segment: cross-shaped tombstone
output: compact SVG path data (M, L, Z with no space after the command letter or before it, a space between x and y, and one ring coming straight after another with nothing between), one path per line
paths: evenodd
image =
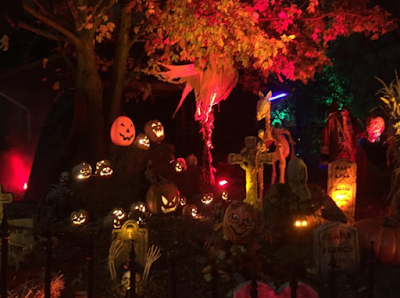
M258 201L257 182L257 169L265 164L272 164L272 153L258 151L256 144L258 137L248 136L245 139L245 147L239 154L231 153L228 156L228 164L232 165L236 164L240 165L242 169L246 170L246 198L243 202L248 203L258 208L261 207L262 197ZM260 183L261 188L263 184ZM262 191L260 189L260 194Z
M2 185L0 183L0 223L2 222L3 216L3 204L10 203L12 203L13 199L13 195L10 193L3 193L2 189Z

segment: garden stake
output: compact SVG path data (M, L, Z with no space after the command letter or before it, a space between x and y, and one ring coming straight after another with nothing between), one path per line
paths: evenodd
M44 288L45 293L44 297L47 298L51 298L51 273L52 245L52 241L51 237L50 226L48 226L47 231L47 240L45 248L46 253L45 274L45 290Z
M258 286L256 278L255 277L252 279L251 286L251 293L250 291L251 298L258 298L258 289L257 291Z
M336 273L337 263L333 253L332 252L332 257L330 262L329 265L331 269L329 273L329 297L332 298L337 298L337 292L336 277Z
M93 298L94 296L94 250L93 235L91 231L89 238L89 241L87 255L87 269L88 279L87 298Z
M127 291L127 298L136 298L136 280L135 263L135 259L136 257L134 245L134 240L131 240L131 250L129 258L129 269L131 273L130 281L130 285Z
M6 219L6 213L4 209L2 222L0 227L1 243L1 256L2 254L1 261L1 285L0 283L1 289L1 298L7 298L7 280L8 274L7 270L8 262L8 241L10 236L10 232L7 220Z
M374 248L374 241L371 241L371 248L370 255L368 261L368 269L367 288L368 288L367 293L367 298L373 298L374 296L374 272L375 262L376 258Z

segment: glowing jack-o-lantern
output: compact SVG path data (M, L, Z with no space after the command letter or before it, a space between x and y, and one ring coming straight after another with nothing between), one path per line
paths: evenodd
M145 132L146 134L152 142L159 143L164 140L165 137L164 128L161 122L157 120L150 120L152 121L148 121L145 125Z
M182 207L186 205L187 204L187 200L185 196L180 196L180 204Z
M297 228L303 228L308 226L308 221L303 219L304 220L297 220L294 222L294 226Z
M125 219L126 218L126 214L123 208L119 208L117 207L113 209L111 213L119 220L120 220L120 221Z
M371 116L367 118L366 122L366 126L367 138L370 143L373 143L377 141L381 135L385 128L385 123L383 118L381 117L375 117Z
M96 166L95 175L102 178L106 178L111 177L112 173L113 175L113 170L112 170L110 161L106 160L102 160L98 162L97 161Z
M130 146L133 142L135 137L135 133L136 133L134 125L132 121L129 117L123 116L121 116L117 118L116 119L112 125L110 132L111 139L114 144L118 146Z
M197 166L198 161L197 157L193 154L192 154L186 157L186 163L188 166L192 166L193 167Z
M139 134L136 139L134 143L134 145L140 149L144 150L148 150L150 147L150 141L147 135L143 134Z
M197 217L198 213L198 208L194 205L189 204L185 206L184 207L182 210L182 214L184 217L195 218Z
M223 221L223 233L225 237L233 243L238 244L245 244L251 241L253 234L255 230L257 218L253 208L251 205L241 202L235 201L230 204L226 210Z
M139 226L136 221L132 220L127 220L123 225L121 229L121 238L125 240L135 240L139 238Z
M114 217L113 220L113 229L121 229L122 227L122 221L120 220L116 217Z
M222 200L227 201L228 199L228 192L227 191L223 191L221 194L221 196Z
M187 168L186 162L183 158L179 158L174 161L171 162L174 164L174 168L175 172L182 172L186 170Z
M139 201L134 203L130 206L130 210L131 212L135 210L139 210L140 212L145 213L146 211L146 205L142 202Z
M75 226L79 226L83 225L87 223L89 218L88 212L86 210L80 209L81 210L74 211L71 213L70 218L71 224Z
M177 188L174 184L165 183L163 184L155 184L151 185L146 195L146 200L147 206L150 212L155 213L165 213L163 214L174 212L177 208L179 204L180 196L179 190Z
M201 200L202 203L207 205L211 203L214 199L214 197L213 193L208 193L204 195Z
M79 164L75 166L72 170L72 175L75 180L85 180L89 179L92 173L92 166L84 161Z

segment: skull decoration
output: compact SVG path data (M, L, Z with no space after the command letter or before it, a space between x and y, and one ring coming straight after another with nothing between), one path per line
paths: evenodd
M110 177L113 173L113 170L112 170L110 161L106 160L102 160L98 162L97 161L96 166L95 175L99 177L104 178Z
M131 273L130 271L126 271L123 276L121 282L121 286L122 286L124 290L128 290L130 287L130 283ZM136 282L139 282L141 278L139 274L139 273L136 272L135 277Z
M185 196L180 196L180 204L181 206L185 206L187 204L187 200Z
M226 210L223 221L223 233L225 237L233 243L238 244L245 244L251 241L253 234L255 230L257 218L252 206L248 204L241 202L235 201L230 204Z
M221 195L222 200L227 201L228 199L228 192L227 191L223 191Z
M123 240L134 240L138 239L139 235L139 226L136 221L132 220L128 220L122 225L121 232L121 236Z
M70 173L68 172L62 172L59 177L59 185L66 186L68 186L70 182Z
M88 221L88 217L89 219L88 213L86 210L80 209L81 210L74 211L71 213L70 218L72 225L76 226L80 226L86 224Z
M183 158L179 158L172 164L174 164L174 168L175 172L182 172L186 170L187 168L186 162Z
M139 148L144 150L148 150L150 147L150 141L147 135L143 134L139 134L136 139L134 143L135 146Z
M193 166L193 167L197 166L198 161L197 157L193 154L192 154L186 157L186 164L189 166Z
M135 210L139 210L140 212L145 213L146 211L146 207L144 203L139 201L134 203L130 206L130 210L131 212Z
M196 218L198 213L198 208L194 205L189 204L185 206L184 206L182 210L182 215L185 217Z
M373 143L377 141L381 135L385 128L385 123L382 117L375 117L371 116L367 118L366 123L367 138L370 143Z
M258 121L259 121L264 118L265 118L270 114L271 104L270 99L272 95L272 94L271 90L267 95L264 95L260 90L259 94L259 98L260 98L257 103L257 110L256 117Z
M134 125L132 121L129 117L123 116L121 116L117 118L116 119L112 125L110 132L111 139L114 144L120 146L130 146L133 142L135 137L135 133L136 133Z
M166 183L162 184L155 184L151 185L146 195L146 200L149 211L153 213L164 213L164 214L173 212L177 209L180 199L180 195L179 191L175 185L170 183Z
M208 193L204 195L201 200L202 203L207 205L211 203L214 199L214 197L213 193Z
M149 120L145 125L145 132L152 142L159 143L164 140L165 137L164 128L161 122L157 120Z
M92 173L92 166L84 161L83 162L77 165L72 169L72 173L73 179L78 180L85 180L89 179Z

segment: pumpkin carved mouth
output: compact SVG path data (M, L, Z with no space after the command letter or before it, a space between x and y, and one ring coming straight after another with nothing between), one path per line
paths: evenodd
M245 228L241 228L239 227L237 231L233 226L230 226L231 229L234 234L238 237L246 237L247 235L250 230Z
M154 134L159 138L164 135L164 129L162 128L156 128L154 129L153 130Z
M118 134L123 138L124 141L128 140L129 142L133 137L133 135L129 136L125 136L121 133Z

